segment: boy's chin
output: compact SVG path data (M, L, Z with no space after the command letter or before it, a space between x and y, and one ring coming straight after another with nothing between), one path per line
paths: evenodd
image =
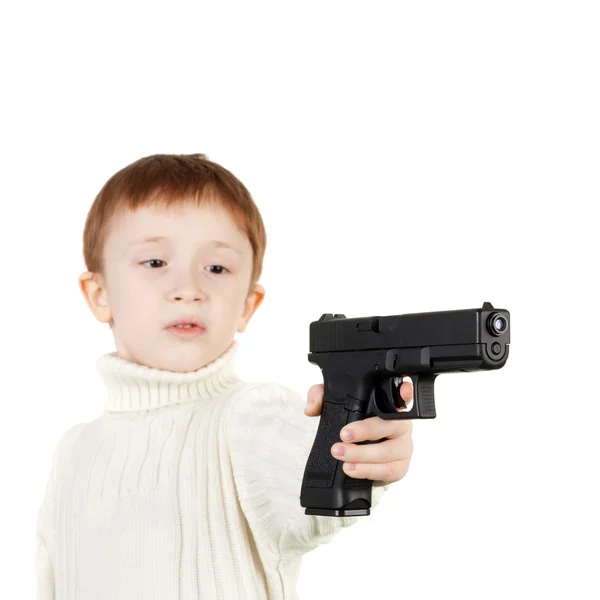
M182 344L178 347L165 352L160 356L156 356L154 360L158 366L159 369L182 373L196 371L203 368L213 362L228 350L234 340L231 340L222 348L207 344L198 344L197 341L192 344Z

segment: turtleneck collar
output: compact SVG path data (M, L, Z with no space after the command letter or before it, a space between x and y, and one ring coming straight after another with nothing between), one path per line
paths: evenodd
M96 367L107 388L108 394L106 405L106 412L132 412L158 408L192 400L206 399L222 392L240 381L234 366L234 357L238 348L238 341L234 339L228 349L220 356L200 369L189 372L176 372L148 367L119 357L116 351L102 355L96 360Z

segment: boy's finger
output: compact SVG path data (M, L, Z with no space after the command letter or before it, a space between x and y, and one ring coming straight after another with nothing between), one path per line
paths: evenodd
M312 416L321 414L323 398L324 394L324 384L316 384L309 389L307 397L307 404L304 413Z
M407 404L413 400L413 386L412 382L408 381L402 383L400 387L400 394L405 403Z
M399 387L399 393L406 406L402 408L395 409L399 412L407 412L412 408L412 404L414 399L413 395L414 391L412 381L408 381L402 383Z

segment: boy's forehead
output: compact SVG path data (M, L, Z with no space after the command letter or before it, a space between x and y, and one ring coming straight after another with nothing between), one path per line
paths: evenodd
M114 228L120 230L121 235L127 233L135 234L139 232L160 235L165 232L149 230L158 227L167 228L171 227L195 229L200 228L208 228L212 230L216 227L225 231L237 230L237 225L228 211L222 207L203 205L205 206L184 205L167 207L157 206L142 206L133 211L129 209L124 210L114 218Z
M185 205L172 207L152 206L142 206L133 211L127 208L114 217L110 229L109 238L113 237L113 242L125 249L135 243L150 237L162 237L171 238L185 235L195 238L202 238L209 235L211 239L223 239L223 241L230 242L241 250L249 243L246 237L239 229L231 214L224 208L217 205Z

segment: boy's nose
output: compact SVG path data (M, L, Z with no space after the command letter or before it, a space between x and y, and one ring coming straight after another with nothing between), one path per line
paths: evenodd
M183 301L187 302L198 301L202 301L206 299L206 294L196 288L192 286L188 286L184 287L180 287L172 291L169 295L170 300L179 302Z

